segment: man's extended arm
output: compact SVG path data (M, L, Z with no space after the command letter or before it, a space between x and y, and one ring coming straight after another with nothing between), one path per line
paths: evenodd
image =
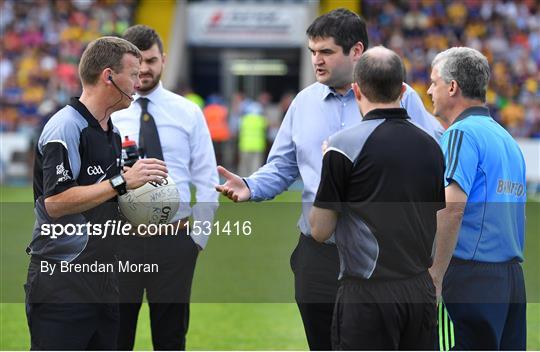
M295 180L299 174L299 169L296 157L296 148L292 138L292 121L295 109L295 103L293 102L286 115L270 152L267 163L252 175L244 179L219 166L218 170L219 174L225 178L225 183L221 185L216 185L216 190L236 202L251 200L258 201L271 199L287 189Z

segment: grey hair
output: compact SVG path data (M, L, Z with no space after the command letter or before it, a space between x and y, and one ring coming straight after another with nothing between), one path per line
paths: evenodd
M481 100L482 102L486 102L486 93L490 77L490 70L487 58L481 53L474 49L466 47L454 47L437 54L432 63L432 68L437 68L439 74L445 83L449 83L454 79L460 88L464 97Z

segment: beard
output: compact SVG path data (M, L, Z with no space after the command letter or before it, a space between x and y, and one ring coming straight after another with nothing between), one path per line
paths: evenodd
M145 84L141 84L140 88L137 91L146 93L151 91L156 87L159 82L161 78L161 72L157 73L159 74L153 75L151 76L153 77L144 78L144 80L151 80L148 82L143 83Z

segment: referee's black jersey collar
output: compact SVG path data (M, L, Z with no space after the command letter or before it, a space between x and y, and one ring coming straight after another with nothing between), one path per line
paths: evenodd
M388 119L409 119L409 117L406 110L402 108L390 108L386 109L375 109L368 112L363 118L363 120Z
M454 120L453 124L466 118L469 116L475 115L479 115L489 117L491 116L488 108L484 106L474 106L466 109Z
M103 130L100 125L98 121L90 112L85 105L81 102L80 103L79 97L72 97L69 104L71 106L85 118L90 126L95 127L99 127L100 130ZM113 125L111 120L109 117L108 124L108 131L112 131L113 129Z

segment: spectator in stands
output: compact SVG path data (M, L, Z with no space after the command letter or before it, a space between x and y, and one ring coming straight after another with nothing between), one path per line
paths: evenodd
M229 146L228 158L233 161L229 163L234 166L233 170L237 172L237 167L239 163L238 138L241 117L247 113L246 108L252 101L246 97L244 93L240 91L235 92L231 98L229 108L229 129L231 134L231 138Z
M377 0L364 0L363 12L368 22L368 33L374 45L382 44L394 50L402 57L407 70L407 81L419 92L424 92L429 82L424 73L429 71L429 65L436 53L452 46L469 46L482 52L492 64L494 71L501 65L507 68L503 78L498 79L495 72L487 93L488 105L494 118L503 124L502 111L511 101L523 106L526 96L540 94L540 87L533 92L523 88L529 80L538 81L540 70L540 6L537 1L522 1L518 2L497 0L480 2L475 0L390 2ZM135 0L103 1L27 1L3 0L0 4L2 38L0 40L0 84L4 86L13 74L17 76L17 86L24 91L28 88L28 67L46 83L48 97L60 105L66 104L71 96L79 94L80 86L77 79L75 66L85 45L99 36L120 33L131 24ZM540 134L540 130L531 124L531 129L508 128L512 132L524 137ZM234 123L236 114L232 112L229 122L233 124L230 128L234 139ZM431 108L430 98L425 95L421 97L427 108ZM525 114L533 114L525 106ZM19 120L18 115L15 119L15 126Z
M263 163L264 154L266 149L266 140L267 120L263 113L262 106L256 102L251 102L246 108L247 114L241 117L239 133L239 148L240 154L239 171L239 175L245 176L250 175L260 167Z
M231 137L228 122L228 110L222 97L216 94L214 94L207 98L208 104L204 107L203 111L213 144L214 149L216 156L216 160L219 165L224 165L225 154L227 151L227 145Z
M263 111L262 115L266 117L267 122L266 139L266 145L265 152L263 156L265 160L276 137L284 115L281 111L279 104L273 103L273 98L271 93L267 91L262 91L259 95L257 99L258 102L261 106Z
M0 119L1 130L17 131L22 129L32 134L40 132L36 128L49 113L41 114L38 108L45 99L51 100L54 105L65 105L71 96L80 94L81 89L76 68L83 50L89 42L100 36L122 33L132 21L133 0L122 0L113 2L93 1L27 1L5 0L0 3L0 28L2 35L0 42L0 72L2 113L8 114Z
M480 2L471 0L449 1L417 1L390 3L375 0L365 0L364 5L364 12L368 20L368 32L374 45L382 44L394 50L404 58L404 63L407 69L407 79L418 92L425 92L430 80L423 74L430 71L430 63L436 53L452 46L470 46L482 52L492 64L492 79L487 94L488 106L494 118L505 126L514 136L527 137L540 134L538 127L531 124L532 116L526 123L524 115L535 116L536 110L525 106L526 96L540 94L539 86L524 88L532 85L529 80L537 81L540 70L540 6L533 1L514 2L497 0ZM428 109L432 106L425 94L422 98Z
M193 91L192 87L187 86L184 91L180 93L183 96L194 103L202 109L204 108L205 104L204 97L203 99L200 95Z

